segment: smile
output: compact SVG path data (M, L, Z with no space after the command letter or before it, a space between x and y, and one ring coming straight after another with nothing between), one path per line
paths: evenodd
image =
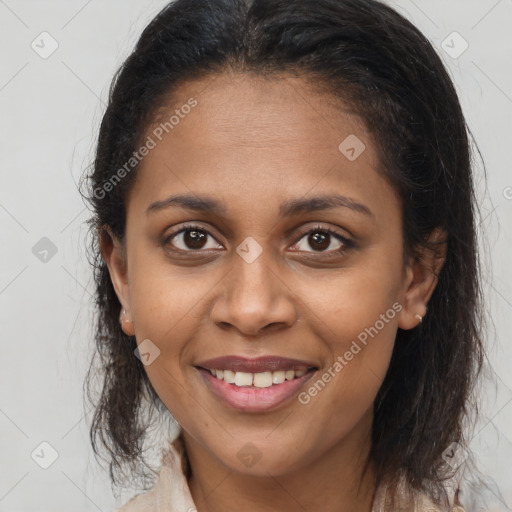
M246 412L263 412L282 406L298 393L305 382L311 378L318 368L310 362L278 357L269 356L252 359L236 356L226 356L202 362L195 366L206 386L212 393L225 406Z
M263 388L270 387L274 385L278 385L283 383L300 377L306 373L306 370L301 370L297 371L293 370L255 373L239 372L234 372L230 370L218 370L208 369L212 376L229 384L233 384L238 387L251 386L258 388Z

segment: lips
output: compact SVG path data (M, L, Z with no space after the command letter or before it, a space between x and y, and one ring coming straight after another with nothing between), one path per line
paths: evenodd
M226 356L203 361L195 366L208 389L227 406L241 411L254 413L268 411L284 405L290 401L313 375L318 368L313 363L301 360L270 356L252 359L236 356Z

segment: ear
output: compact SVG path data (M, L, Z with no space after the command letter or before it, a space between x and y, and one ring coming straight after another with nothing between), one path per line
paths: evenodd
M126 250L124 245L112 232L109 226L105 225L100 230L100 251L103 259L107 265L112 283L118 299L121 305L120 320L123 331L130 336L134 335L133 323L130 306L130 293L128 281Z
M402 304L403 308L400 312L398 320L398 327L407 330L416 327L427 312L427 305L438 282L438 277L446 258L447 246L447 232L441 228L435 228L428 237L428 247L417 247L405 270L404 293Z

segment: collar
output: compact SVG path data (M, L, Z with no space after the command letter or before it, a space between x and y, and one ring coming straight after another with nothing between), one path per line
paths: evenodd
M171 444L168 451L162 455L162 463L157 482L149 491L135 496L116 512L197 512L190 491L187 480L188 468L188 463L182 438L178 436ZM403 477L400 481L394 510L402 512L418 512L422 511L435 512L464 512L464 507L455 504L453 498L448 498L445 506L441 508L433 503L424 493L407 489ZM381 484L377 490L371 512L389 512L390 509L386 484Z

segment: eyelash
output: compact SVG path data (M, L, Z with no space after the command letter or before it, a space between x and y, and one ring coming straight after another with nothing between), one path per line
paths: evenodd
M350 248L354 247L354 243L350 240L331 229L318 225L302 233L293 245L297 244L307 235L320 232L330 235L343 244L340 249L323 252L324 251L310 251L319 255L323 255L323 257L334 257L342 255ZM204 233L216 240L204 227L194 224L184 224L179 230L165 238L164 242L164 246L169 244L177 236L187 231L199 231ZM208 250L195 249L184 250L175 248L173 250L181 252L194 253L206 252ZM311 252L309 251L294 251L297 252Z

